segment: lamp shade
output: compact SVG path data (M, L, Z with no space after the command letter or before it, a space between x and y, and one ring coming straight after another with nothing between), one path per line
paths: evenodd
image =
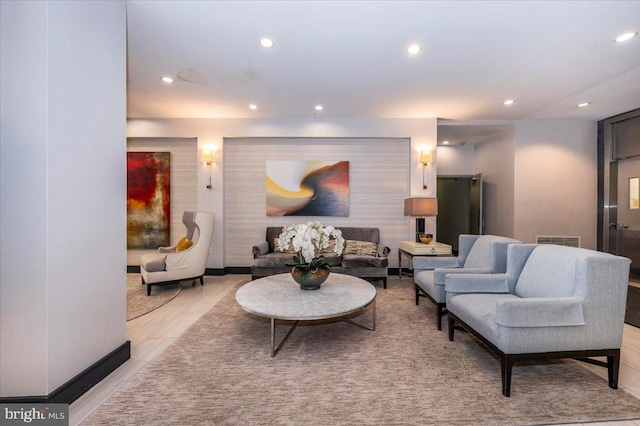
M420 161L418 161L422 164L430 164L433 160L432 152L428 150L424 150L420 152Z
M214 151L212 150L203 150L201 154L201 160L203 163L210 164L214 163L215 161Z
M404 216L434 216L438 214L437 198L409 198L404 200Z

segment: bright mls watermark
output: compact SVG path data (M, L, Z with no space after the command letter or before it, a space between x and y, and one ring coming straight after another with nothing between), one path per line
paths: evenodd
M65 403L37 404L0 404L0 425L22 425L26 424L48 426L67 426L69 423L69 405Z

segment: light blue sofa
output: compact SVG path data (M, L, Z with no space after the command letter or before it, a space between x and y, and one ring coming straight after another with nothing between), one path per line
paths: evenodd
M424 297L436 304L436 317L437 329L441 330L442 317L446 312L445 277L449 274L484 273L498 273L506 271L506 257L508 244L521 242L517 240L493 235L475 235L461 234L459 238L459 253L457 257L413 257L415 300L417 306L420 297Z
M552 245L517 244L508 246L507 271L503 274L491 274L447 275L445 287L449 320L448 324L449 340L453 341L455 328L461 326L472 333L499 356L501 360L503 396L510 396L511 371L515 361L562 358L574 358L608 367L609 387L617 389L620 356L630 264L630 259L590 250ZM594 356L607 356L607 363L586 358Z

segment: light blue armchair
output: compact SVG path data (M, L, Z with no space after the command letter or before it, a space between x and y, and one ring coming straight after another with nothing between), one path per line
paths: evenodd
M506 257L508 244L521 242L514 239L490 235L473 235L461 234L459 238L459 255L455 257L417 257L413 258L415 301L418 306L420 297L425 297L436 305L436 315L437 329L441 330L442 317L446 312L445 277L449 274L487 273L495 273L506 272Z
M449 340L453 341L455 328L461 326L472 333L499 356L501 360L503 396L510 396L512 366L516 361L546 359L575 358L608 368L609 387L616 389L617 385L630 263L630 259L590 250L552 245L519 244L508 246L507 273L485 275L447 275L445 282L448 313ZM607 363L587 358L595 356L607 356Z

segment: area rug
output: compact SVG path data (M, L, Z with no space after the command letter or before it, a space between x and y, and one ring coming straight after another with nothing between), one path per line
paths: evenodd
M640 288L630 285L628 288L627 300L626 309L625 322L636 327L640 327Z
M416 307L410 280L389 279L389 289L377 288L377 331L370 331L339 321L298 326L274 359L270 357L270 321L245 313L234 300L235 291L231 292L182 335L178 340L144 368L81 424L88 425L140 424L151 425L476 425L522 425L605 421L640 418L640 401L621 390L609 389L606 380L571 360L516 365L513 371L512 397L502 397L499 362L469 334L458 332L454 342L449 342L446 332L436 331L433 305L423 302ZM371 310L353 320L370 325ZM280 327L278 340L286 333L286 327Z
M127 321L137 318L150 312L164 305L176 297L183 288L179 283L165 286L152 286L151 295L147 296L147 286L141 284L141 279L139 274L127 274Z

